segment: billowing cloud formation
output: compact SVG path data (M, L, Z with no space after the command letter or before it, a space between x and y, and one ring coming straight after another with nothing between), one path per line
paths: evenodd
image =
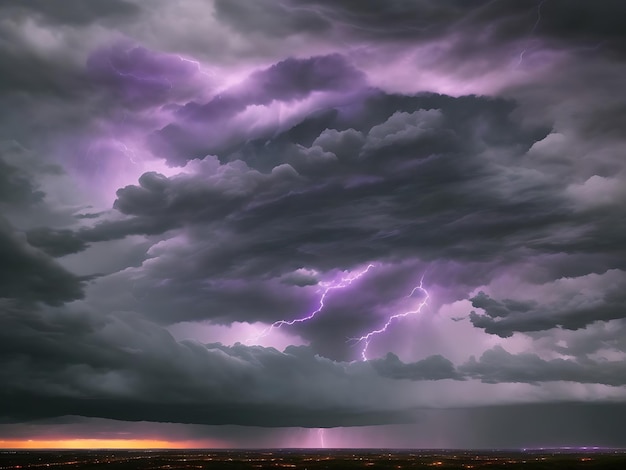
M253 226L262 230L279 229L269 221L280 218L293 227L290 232L306 231L310 239L321 238L310 231L325 232L330 244L341 233L353 231L355 240L372 241L369 257L380 258L390 243L404 245L423 256L443 245L470 243L477 234L464 232L462 224L449 229L449 234L430 239L428 231L420 230L435 220L454 222L460 214L475 213L473 223L482 227L472 229L488 236L499 231L517 231L516 219L525 221L529 215L541 220L541 208L534 204L530 191L551 196L550 179L533 173L520 183L531 187L508 187L505 164L513 163L547 132L542 129L525 129L509 118L513 105L509 102L476 97L452 98L438 95L408 96L387 95L372 89L365 97L307 118L270 140L242 143L232 151L221 156L223 163L211 155L193 166L193 172L170 177L148 172L140 178L139 185L120 189L114 207L124 214L134 217L125 221L104 222L80 233L85 240L94 241L134 234L155 234L187 225L207 223L231 224L231 231ZM458 256L481 259L482 254L473 247L457 246ZM501 152L497 157L485 150L494 144ZM283 249L289 247L288 238L281 241ZM478 129L464 119L470 115ZM421 217L418 225L414 220L415 213ZM246 159L247 154L254 155L253 162ZM377 200L385 194L384 205ZM362 113L355 113L350 108L358 108ZM555 193L553 203L560 203Z
M45 194L35 188L35 184L30 176L19 168L8 163L0 158L0 203L18 204L31 204L42 200Z
M484 353L478 361L473 358L466 364L461 367L462 371L475 378L479 378L487 383L508 382L519 382L536 383L548 381L566 381L584 383L596 383L617 386L625 385L623 361L576 361L565 359L544 360L535 354L526 354L514 355L507 352L500 346Z
M624 307L626 303L626 296L624 292L624 272L611 269L602 275L591 274L584 279L558 281L552 287L563 290L554 302L545 302L541 304L534 300L518 301L507 299L498 302L481 292L471 299L474 307L483 309L484 315L471 312L470 319L475 327L484 328L486 332L504 337L510 336L517 331L526 332L539 331L559 326L568 329L579 329L597 321L605 321L624 318ZM596 288L587 292L577 290L584 284Z
M175 112L176 120L154 134L151 140L151 146L154 152L174 164L180 164L195 158L201 158L209 154L216 154L236 150L247 140L266 138L280 130L264 123L239 121L235 118L246 109L278 103L287 104L305 99L315 93L342 92L353 92L363 85L364 75L349 65L341 55L331 55L305 59L289 59L280 62L262 71L254 72L243 82L219 94L206 103L188 102ZM266 112L261 111L261 119Z
M510 265L532 256L550 255L567 248L555 227L569 225L574 230L603 230L604 221L580 212L567 196L569 188L559 172L535 160L537 151L553 138L542 128L527 128L509 117L515 106L511 102L475 97L453 98L437 95L399 96L372 89L307 118L267 140L245 141L217 157L209 156L189 166L190 171L170 178L153 172L142 175L138 185L120 189L114 207L129 218L103 222L75 233L31 232L31 242L54 253L50 244L64 237L68 251L85 248L86 243L138 235L153 235L185 229L185 244L171 243L177 259L201 252L192 266L169 263L167 251L159 253L137 280L141 290L159 286L159 296L181 295L186 286L215 281L215 287L194 288L185 302L187 315L168 319L171 323L200 317L193 305L201 306L203 318L224 318L228 309L231 321L278 320L296 309L291 292L260 297L252 293L257 290L274 291L270 280L304 268L326 271L338 267L347 269L376 260L387 262L407 258L486 262L505 254ZM581 327L604 316L590 309L584 319L571 315L570 325L543 311L533 316L530 306L521 303L523 322L537 318L537 326L518 331L534 331L561 325ZM234 298L247 289L258 308L254 309L246 302L243 310L225 307L226 283L244 278L257 284L238 285ZM471 322L491 333L498 331L489 318L472 313ZM604 319L619 318L620 300L616 297ZM621 268L619 259L605 260L605 267ZM488 307L480 295L473 300L475 307ZM615 249L606 245L593 248L594 253ZM488 315L495 317L505 315L486 308ZM501 337L513 334L502 325Z
M0 298L29 302L34 301L41 301L52 305L56 305L82 297L82 287L80 278L68 272L50 258L34 249L14 230L6 220L0 218Z
M31 246L39 248L50 256L56 257L78 252L87 248L87 243L80 239L70 230L65 229L61 230L50 229L45 227L41 227L30 230L27 234L27 241Z
M381 375L397 379L418 380L426 380L435 378L442 379L459 379L462 377L456 371L453 364L447 359L441 356L431 356L420 361L410 364L403 364L396 355L390 353L383 359L372 361L372 365L378 370Z

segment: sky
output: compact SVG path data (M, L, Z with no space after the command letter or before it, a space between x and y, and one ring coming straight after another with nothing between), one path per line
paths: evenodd
M622 0L90 0L0 0L0 447L361 447L462 448L577 446L625 447L626 391L626 187L625 4Z

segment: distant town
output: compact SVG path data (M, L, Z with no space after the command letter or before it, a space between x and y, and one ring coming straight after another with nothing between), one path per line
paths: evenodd
M422 468L455 469L604 469L626 468L626 450L586 449L495 450L483 451L455 450L303 450L294 449L284 450L164 450L124 451L113 450L45 451L0 451L0 470L11 470L37 468L53 469L57 468L131 470L218 469L232 470L289 468L307 470L330 469L416 469Z

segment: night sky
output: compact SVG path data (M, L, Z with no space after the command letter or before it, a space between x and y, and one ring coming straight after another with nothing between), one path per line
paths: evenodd
M626 1L617 0L0 0L0 448L61 442L196 447L467 447L626 446L626 134Z

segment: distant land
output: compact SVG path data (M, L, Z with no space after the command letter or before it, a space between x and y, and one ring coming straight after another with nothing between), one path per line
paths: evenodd
M428 468L451 469L595 469L626 469L626 449L602 449L589 447L585 448L534 449L516 450L453 450L331 449L219 450L31 450L0 450L0 470L11 470L36 468L57 469L55 468L134 470L216 469L234 470L257 469L275 469L288 468L309 470L328 469L409 469Z

